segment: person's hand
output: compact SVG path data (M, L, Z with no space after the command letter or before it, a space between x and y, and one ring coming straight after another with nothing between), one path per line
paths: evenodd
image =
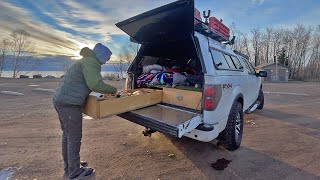
M116 93L109 94L112 96L116 96L120 93L119 92L118 90Z
M115 93L116 98L118 98L122 96L120 95L124 92L121 91L117 91L119 92Z

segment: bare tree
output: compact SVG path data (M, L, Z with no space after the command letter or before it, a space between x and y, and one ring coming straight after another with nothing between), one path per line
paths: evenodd
M250 58L249 43L247 34L245 34L239 31L234 21L230 27L230 32L233 36L237 36L236 37L235 43L232 46L232 48L236 50L249 56L249 60Z
M270 62L269 57L270 59L270 47L272 35L273 31L274 31L273 28L266 28L266 37L265 35L266 40L265 38L266 44L265 42L266 46L266 51L265 56L266 54L265 58L267 64L268 63Z
M133 43L128 40L121 46L121 50L118 56L118 61L113 63L113 66L116 72L120 78L124 78L124 74L123 73L129 66L132 62L138 53L139 48L139 44L137 44Z
M10 41L10 49L12 56L12 66L13 76L11 77L15 78L20 74L24 66L30 65L28 63L32 58L35 53L33 51L33 46L31 42L30 41L30 34L24 30L15 30L10 36L9 43Z
M132 61L133 61L135 57L138 53L139 48L139 44L133 43L129 41L126 42L122 45L121 50L119 55L119 59L121 59L123 63L128 64L126 65L130 65Z
M254 62L255 66L259 65L260 63L259 59L261 48L260 50L261 44L261 30L258 28L256 28L251 31L252 35L252 45L254 52Z
M291 61L289 63L289 67L291 68L291 72L290 77L294 79L302 79L303 75L302 75L305 62L307 61L307 56L308 46L310 45L310 41L311 35L313 29L311 27L307 27L303 25L299 24L293 30L294 43L293 47L292 52L293 53Z
M307 77L305 78L315 81L320 81L320 25L318 25L318 26L315 30L312 36L313 38L311 45L311 50L310 57L309 61L306 66L307 72Z
M8 53L9 44L8 40L4 39L5 40L2 40L0 47L0 54L1 52L0 57L0 77L2 76L2 72L4 69L6 64L6 60Z
M120 78L122 79L123 78L124 64L122 60L121 59L117 62L112 63L115 71L119 79Z

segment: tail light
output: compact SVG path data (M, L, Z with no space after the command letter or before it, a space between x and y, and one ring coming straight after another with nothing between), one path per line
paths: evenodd
M221 85L206 85L204 89L204 105L203 103L204 110L209 111L214 111L216 108L219 102L221 97L222 91Z

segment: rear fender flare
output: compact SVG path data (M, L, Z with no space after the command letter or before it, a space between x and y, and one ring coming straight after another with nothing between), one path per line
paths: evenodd
M240 98L242 99L242 102L241 102L243 109L245 105L244 95L243 97L242 91L240 86L236 86L233 90L232 95L232 97L234 97L232 102L230 102L231 104L227 107L229 107L229 111L230 113L233 104Z
M234 100L233 100L231 105L228 107L230 107L228 113L228 115L224 121L219 122L220 126L219 125L220 130L219 128L219 133L221 132L226 128L227 122L229 118L232 106L237 102L239 101L239 98L242 98L243 101L243 98L243 97L242 93L239 93L239 94L235 96ZM242 106L243 104L243 103L242 101Z
M228 107L227 116L224 120L219 122L220 126L219 124L219 132L223 131L225 129L228 119L231 109L234 103L238 101L240 97L241 99L242 97L243 102L242 100L242 106L244 102L243 94L241 93L241 89L238 85L237 87L233 89L232 96L230 99L230 100L227 107Z
M243 101L244 101L243 96L241 93L237 95L234 100L232 104L232 105L237 102L240 102L242 105L242 107L244 102ZM240 99L242 99L242 101L241 103ZM230 108L230 110L231 110L231 109Z

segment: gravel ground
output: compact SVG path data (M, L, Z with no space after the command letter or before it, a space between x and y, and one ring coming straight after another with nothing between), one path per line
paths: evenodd
M289 83L264 83L264 91L268 92L265 96L265 109L245 116L245 131L241 148L234 152L230 152L221 147L216 146L216 142L206 143L198 142L187 138L177 139L158 133L153 134L151 138L145 137L141 134L144 128L116 116L99 120L84 120L83 137L81 152L81 157L97 170L96 179L250 179L320 179L320 173L320 110L320 83L291 82ZM36 88L55 89L58 79L0 79L0 90L14 91L24 93L24 96L13 96L0 94L0 179L11 174L14 179L61 179L63 173L61 151L61 132L57 115L53 107L50 92L37 92L32 90ZM227 162L224 170L215 170L210 166L223 157ZM123 82L107 82L119 88L123 87ZM175 156L168 157L169 153ZM295 93L295 95L285 93Z

